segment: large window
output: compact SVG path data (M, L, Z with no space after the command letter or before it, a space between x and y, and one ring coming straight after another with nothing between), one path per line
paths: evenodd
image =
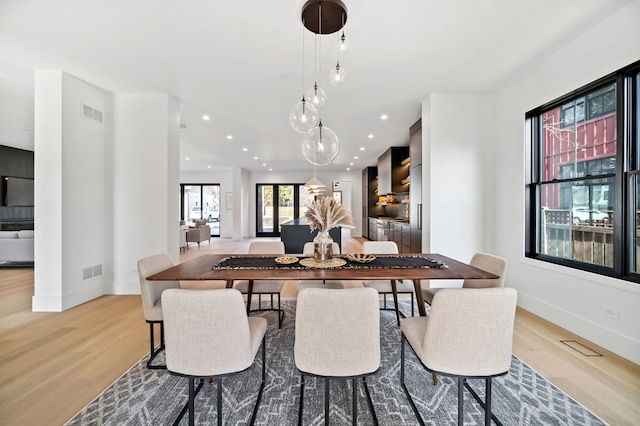
M640 160L639 111L640 63L637 63L528 113L526 119L530 158L527 187L527 230L525 251L527 256L580 269L640 282L640 185Z
M257 198L256 203L256 236L279 236L281 224L304 215L306 207L313 198L302 184L256 184L256 194Z
M211 237L220 237L220 184L180 184L181 198L181 219L194 226L196 220L206 220L210 227Z

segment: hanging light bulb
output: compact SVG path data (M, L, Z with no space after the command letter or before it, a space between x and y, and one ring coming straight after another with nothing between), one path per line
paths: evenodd
M317 125L319 117L317 109L311 104L305 101L305 97L303 95L302 101L295 104L291 109L289 115L290 123L294 130L301 133L306 133L312 129Z
M319 166L327 165L337 156L339 149L339 143L337 135L331 129L324 127L321 120L318 125L305 134L302 145L303 156L312 164Z
M341 36L338 38L338 42L336 44L337 49L340 55L344 55L344 54L348 53L350 45L349 41L345 36L344 31L343 31Z
M326 92L322 88L318 87L317 82L316 82L313 87L308 90L305 95L309 103L311 104L318 110L324 106L326 102Z
M331 70L329 77L329 79L332 85L336 86L340 86L344 83L346 75L345 71L340 65L338 60L336 67Z

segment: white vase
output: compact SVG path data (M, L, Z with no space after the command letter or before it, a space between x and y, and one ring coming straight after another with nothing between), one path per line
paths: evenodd
M328 231L322 231L324 232L319 232L313 240L314 246L314 259L319 262L326 262L331 260L332 256L333 240Z

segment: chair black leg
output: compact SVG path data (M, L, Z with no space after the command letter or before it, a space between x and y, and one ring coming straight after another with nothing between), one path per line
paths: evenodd
M255 424L255 420L259 407L261 400L262 394L265 386L266 370L266 347L265 340L263 337L262 346L262 380L260 388L255 406L251 417L250 424L252 426Z
M482 407L485 411L485 422L487 425L491 422L486 420L488 415L492 421L498 426L502 426L502 424L498 418L491 412L491 392L492 378L485 378L485 389L486 387L485 396L486 402L482 400L479 396L473 389L465 379L464 386L469 392L472 396Z
M329 426L329 393L330 387L329 378L325 377L325 387L324 402L325 408L325 426Z
M147 369L166 369L166 365L152 365L152 362L159 353L165 348L164 339L164 326L162 321L152 322L153 321L148 321L150 328L150 352L149 359L147 362ZM155 348L154 325L155 323L159 323L160 327L161 341L158 349Z
M379 423L377 417L373 404L373 403L365 377L362 378L365 390L365 394L366 394L369 406L371 410L373 420L373 424L374 426L378 426Z
M458 426L463 426L463 398L464 382L464 378L459 376L457 380L458 384Z
M410 298L411 296L411 313L412 317L415 316L414 311L414 294L412 291Z
M405 338L403 333L401 340L401 385L418 421L421 426L425 426L425 423L416 406L406 386L405 381Z
M399 327L400 325L400 318L398 301L396 284L396 280L391 280L391 285L393 294L394 306L396 314L397 324Z
M284 312L281 307L281 296L279 292L277 296L278 300L278 319L279 329L281 328L282 322L284 316Z
M358 414L357 405L357 379L353 377L352 382L352 423L354 426L357 425L357 418Z
M195 398L198 394L203 386L205 380L201 379L198 386L193 393L193 398L191 398L191 386L193 382L194 378L190 378L189 391L189 395L190 393L189 399L180 412L173 424L173 426L178 426L185 414L189 411L189 413L194 413Z
M195 422L194 420L195 416L194 409L195 391L195 387L194 383L195 379L191 376L189 379L189 398L188 402L189 420L189 426L193 426Z
M303 410L304 389L305 382L305 378L304 374L301 374L301 378L300 397L299 411L298 422L298 426L302 426Z
M485 397L486 401L485 414L485 425L488 426L491 424L491 414L492 416L491 407L491 382L492 384L491 378L486 378L485 381L486 381L485 386Z
M218 426L222 426L222 382L221 378L218 378L217 383L217 422Z

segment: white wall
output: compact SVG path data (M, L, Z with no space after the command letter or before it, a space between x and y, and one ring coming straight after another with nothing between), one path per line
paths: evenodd
M492 135L493 129L493 98L488 95L460 94L432 94L425 102L423 111L423 138L423 222L428 230L422 234L428 239L422 243L430 251L467 262L477 251L492 251L493 203L491 153L493 149ZM431 285L449 284L432 281Z
M495 208L492 212L496 219L495 242L496 253L508 259L507 285L515 288L519 291L518 302L520 306L624 357L640 365L640 285L524 258L524 170L525 163L524 130L524 116L526 112L640 59L640 2L636 1L589 30L573 42L541 57L536 58L498 93L494 111L496 128L496 147ZM608 318L602 314L603 304L620 310L620 320Z
M36 311L60 311L87 301L104 294L105 282L104 274L83 281L83 268L101 265L104 273L105 251L105 171L103 159L105 146L104 133L105 125L81 116L82 103L105 112L104 93L90 84L59 71L38 71L36 75L36 143L35 156L36 214L35 286L32 308Z
M179 187L179 105L177 100L166 94L114 94L113 99L114 115L113 124L113 168L110 172L113 184L113 199L111 207L113 214L113 285L111 292L115 294L139 294L139 280L137 270L137 261L142 258L162 252L169 254L175 262L179 262L179 199L176 195Z

